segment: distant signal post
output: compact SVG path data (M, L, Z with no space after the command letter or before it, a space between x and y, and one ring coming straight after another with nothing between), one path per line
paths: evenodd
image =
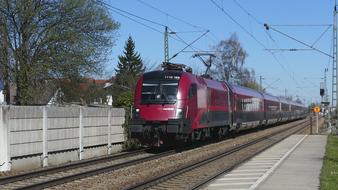
M321 109L319 106L317 106L313 108L313 110L316 114L316 132L318 135L318 130L319 120L318 122L319 118L319 113Z

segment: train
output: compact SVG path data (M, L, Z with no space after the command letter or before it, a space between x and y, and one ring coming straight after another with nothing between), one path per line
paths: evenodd
M282 122L286 122L306 117L308 110L303 104L292 101L263 92L245 87L224 82L216 81L205 75L198 75L192 74L191 70L182 64L166 64L163 70L153 71L145 73L141 76L137 82L134 95L134 107L132 113L132 118L129 122L129 126L132 138L138 139L142 145L151 146L162 146L169 145L181 142L196 141L212 138L220 138L239 131L251 128L266 126Z

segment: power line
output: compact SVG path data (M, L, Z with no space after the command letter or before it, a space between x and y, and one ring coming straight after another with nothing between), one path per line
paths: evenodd
M169 60L169 61L175 57L180 53L186 49L186 48L191 47L191 45L197 41L209 32L209 30L207 30L207 31L193 41L181 50L172 56Z
M270 25L270 26L285 27L321 27L328 26L332 26L332 24L273 24L275 25Z
M310 45L295 38L291 36L276 29L267 24L264 24L264 26L266 29L267 30L271 29L272 30L276 32L293 40L316 51L328 56L333 58L333 56L316 48Z
M324 31L324 32L321 33L321 34L314 42L311 46L314 46L324 35L331 27L333 25L329 25Z
M201 26L198 26L189 22L185 20L170 14L169 13L158 8L142 0L138 0L138 2L156 11L172 18L193 28L201 29L204 31L195 31L197 32L201 32L201 33L206 31L209 30L209 33L217 40L218 40L216 36L210 30L205 28ZM181 33L196 32L194 31L190 31L186 32L175 32L177 33ZM215 42L214 40L210 38L211 40Z
M111 7L109 8L114 9L124 13L140 19L151 23L157 25L164 27L166 26L162 24L152 20L144 18L129 12L113 6L104 2L100 0L97 0L97 2L98 2L106 6L107 7Z
M148 3L147 3L142 0L139 0L137 1L144 5L163 14L172 18L185 24L190 26L194 28L199 28L205 30L206 30L206 29L200 26L197 26L186 21L180 18L174 16L160 9L153 6Z
M162 34L163 32L153 27L143 23L122 13L118 11L116 11L118 10L111 7L113 6L110 6L110 5L99 0L96 2L100 3L107 8L112 11L120 15L121 16L122 16L129 19L130 20L131 20L145 27L154 31ZM139 18L139 16L135 16L138 18ZM122 11L125 12L127 11ZM143 18L142 20L144 20Z
M251 33L242 25L236 20L228 13L219 5L213 0L210 0L216 7L222 11L224 15L225 15L229 18L243 30L248 35L252 38L259 44L266 49L264 44L261 42Z
M193 30L189 31L175 31L175 33L200 33L205 32L205 30L201 31L203 30L198 30L192 31Z
M224 14L225 15L229 18L243 30L248 35L252 38L260 45L264 48L262 49L267 49L265 45L261 42L253 35L242 25L236 20L220 6L213 0L210 0L217 8L221 10ZM292 80L294 80L298 85L298 81L296 80L295 79L284 66L275 55L273 52L269 51L268 50L275 60L289 76Z
M165 27L165 25L148 19L138 16L127 11L125 11L121 9L117 8L99 0L96 2L100 3L107 8L116 13L133 21L139 24L144 26L145 27L161 34L163 34L163 32L153 27L139 21L131 17L126 15L127 14L137 18L160 26ZM188 43L186 42L180 37L176 34L178 32L175 32L175 35L178 37L176 38L172 36L168 36L171 38L177 41L185 44L188 45ZM191 45L187 46L191 48L194 50L195 50ZM195 32L197 32L196 30ZM197 52L196 50L195 52ZM124 13L126 14L123 14Z
M132 18L128 16L118 12L119 11L111 10L114 12L133 21L141 25L143 25L143 26L148 28L154 31L162 34L163 32L155 28L145 24L139 21L136 21L138 20Z
M259 25L263 25L264 24L260 21L253 15L242 6L237 0L233 0L238 7L245 12L246 12L246 13L248 16L253 18Z
M272 25L275 26L292 26L294 27L299 26L303 26L303 27L307 26L316 27L314 26L319 26L323 27L324 26L328 26L324 32L316 39L312 45L313 46L320 40L332 25L333 24L296 24L290 25ZM286 51L306 51L310 49L297 49L293 48L287 49L280 48L276 41L274 40L272 36L268 30L264 30L264 31L269 38L274 44L278 49L265 49L268 50L275 51L280 50L281 52ZM256 17L244 8L237 0L233 0L240 8L242 10L249 16L253 18L253 20L255 20L258 25L260 25L264 26L263 22L262 22ZM292 70L290 71L294 74L293 75L295 74ZM281 55L283 55L282 53Z
M306 49L292 48L286 48L282 49L284 48L273 49L269 48L270 49L266 49L264 50L271 51L313 51L313 49Z
M252 14L246 9L236 0L234 0L234 1L239 8L243 11L250 17L260 26L264 26L263 22L261 21L256 17ZM269 31L263 29L265 33L275 46L279 49L281 49L280 47L269 32ZM288 67L289 68L289 66L290 65L286 64ZM294 72L291 70L291 71L294 75ZM290 72L290 71L286 71L286 72ZM282 56L284 55L282 54L281 54ZM290 70L290 69L286 69L289 70Z

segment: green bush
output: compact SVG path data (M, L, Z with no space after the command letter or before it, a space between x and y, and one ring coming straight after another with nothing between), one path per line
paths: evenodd
M124 107L125 109L125 121L127 121L123 124L124 132L127 137L127 139L124 144L123 147L124 150L133 150L139 148L140 144L136 139L132 139L130 136L130 129L128 125L128 123L131 118L131 110L133 103L134 98L134 94L130 91L124 91L126 92L122 92L118 97L114 105L117 107Z

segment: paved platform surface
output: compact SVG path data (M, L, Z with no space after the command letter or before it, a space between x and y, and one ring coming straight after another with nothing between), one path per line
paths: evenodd
M325 148L327 136L323 135L315 135L311 136L303 135L293 135L253 158L232 171L222 176L209 184L205 189L212 190L228 189L235 190L245 190L249 189L270 190L283 190L287 189L304 190L314 190L319 188L319 177L323 159L325 152Z

